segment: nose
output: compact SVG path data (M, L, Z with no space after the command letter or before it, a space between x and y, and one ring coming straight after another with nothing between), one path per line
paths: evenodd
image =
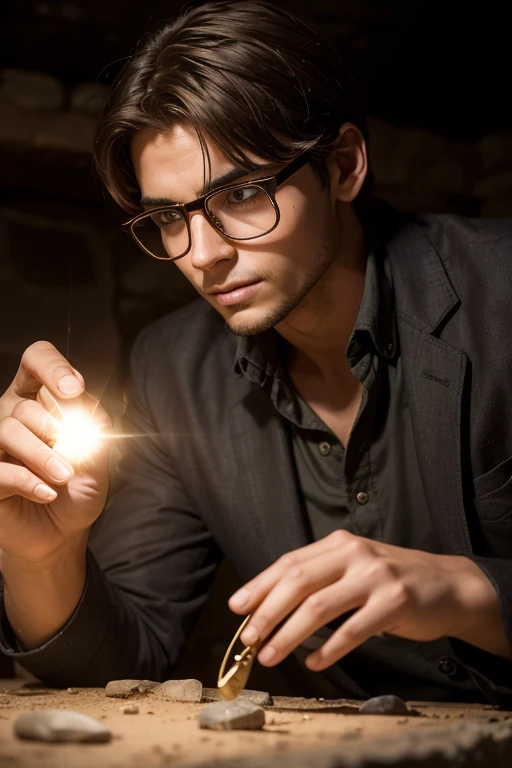
M192 265L197 269L206 270L210 269L216 265L220 261L232 259L236 254L236 250L232 243L225 240L217 229L208 221L203 213L199 212L195 212L190 216L191 245L190 256Z

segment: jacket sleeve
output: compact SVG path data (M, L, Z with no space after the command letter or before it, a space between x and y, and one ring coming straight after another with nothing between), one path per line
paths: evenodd
M175 440L163 439L158 426L158 413L153 413L147 370L151 371L153 389L155 385L154 361L145 363L147 344L145 335L137 341L132 354L132 374L123 421L123 434L118 439L122 457L116 472L116 485L102 514L92 529L89 544L86 587L74 614L56 636L39 648L25 653L17 644L8 623L2 600L0 622L0 649L40 679L52 686L102 686L112 679L128 678L162 680L168 678L179 660L189 633L208 595L215 570L221 559L219 550L190 501L179 477L179 435ZM161 376L160 387L173 385Z
M512 661L494 655L459 640L451 639L451 643L455 658L468 669L477 684L490 702L505 709L512 709ZM511 559L491 558L472 555L471 559L484 571L496 590L501 615L510 644L512 645L512 563Z

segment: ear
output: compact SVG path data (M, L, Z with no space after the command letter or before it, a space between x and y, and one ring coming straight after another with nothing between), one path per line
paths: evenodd
M334 199L338 199L344 202L351 202L356 198L360 191L367 173L368 168L366 142L359 128L352 123L348 122L341 126L335 143L327 160L327 167L330 178L331 191Z

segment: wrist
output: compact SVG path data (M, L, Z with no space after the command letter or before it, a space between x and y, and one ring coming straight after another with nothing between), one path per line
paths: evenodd
M82 535L67 542L49 557L36 563L24 561L20 558L2 557L2 574L4 582L4 602L6 614L13 631L26 650L32 650L42 645L56 634L66 624L78 605L86 583L86 560L87 538Z
M456 569L453 574L455 602L453 630L450 636L505 658L512 659L512 648L506 634L499 607L498 595L492 583L482 569L470 559L465 557L457 557Z
M0 549L0 569L4 582L7 583L13 578L19 579L24 577L29 578L34 577L38 578L50 577L62 564L72 562L87 550L88 529L71 536L56 549L46 556L37 560L31 560L10 554Z

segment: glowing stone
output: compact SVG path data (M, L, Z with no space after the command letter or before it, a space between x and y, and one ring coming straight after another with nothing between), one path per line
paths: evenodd
M65 413L60 424L58 437L53 449L73 464L77 464L85 460L98 448L100 440L100 436L98 428L87 415L79 411Z

